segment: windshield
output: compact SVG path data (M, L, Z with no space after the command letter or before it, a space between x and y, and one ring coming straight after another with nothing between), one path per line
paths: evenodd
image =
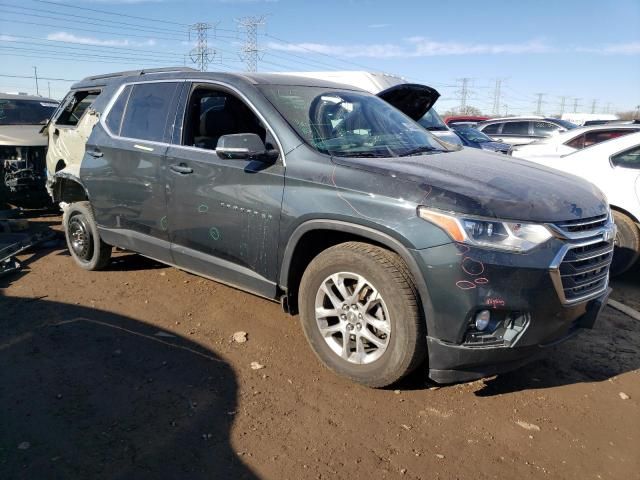
M573 129L578 128L578 125L568 121L560 119L555 119L554 122L559 125L560 125L566 129L569 130Z
M449 129L433 108L430 108L422 118L418 120L418 123L426 129L432 131L445 131Z
M466 140L470 142L484 143L488 142L492 142L493 140L485 134L474 128L466 127L454 127L455 132L461 136Z
M265 85L259 88L286 120L305 141L320 152L335 156L372 157L396 157L436 151L449 151L446 147L412 120L383 100L375 96L362 92L329 89L317 87Z
M8 99L0 99L0 125L33 125L44 124L51 116L57 107L57 103L48 101Z

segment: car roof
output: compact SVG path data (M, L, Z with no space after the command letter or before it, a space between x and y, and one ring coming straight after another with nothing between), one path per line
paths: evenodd
M578 127L544 139L549 141L549 143L562 143L567 139L574 138L586 133L594 131L607 130L615 129L616 130L635 130L640 131L640 125L628 124L607 124L603 125L597 125Z
M231 83L244 82L257 85L311 86L329 88L337 88L362 91L361 89L320 79L279 73L218 72L202 72L186 67L167 68L118 72L101 75L87 77L73 85L71 89L99 87L115 83L124 83L132 81L157 80L216 80Z
M549 117L539 116L531 115L533 116L524 116L502 117L498 117L489 119L479 123L486 124L494 122L517 121L525 121L542 120L554 122L552 121L558 121L559 119Z
M59 103L58 100L48 98L35 95L8 94L4 93L0 93L0 100L16 100L37 101L51 103Z

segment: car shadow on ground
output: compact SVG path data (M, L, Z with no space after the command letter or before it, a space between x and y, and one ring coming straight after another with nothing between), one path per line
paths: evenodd
M216 353L177 335L126 317L100 310L48 301L0 296L0 410L3 414L0 435L0 477L13 479L42 478L55 479L80 478L141 479L177 478L200 479L252 479L257 477L237 457L230 443L230 433L237 407L237 381L233 370Z

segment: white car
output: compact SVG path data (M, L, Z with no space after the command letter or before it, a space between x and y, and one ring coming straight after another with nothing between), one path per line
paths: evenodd
M640 255L640 132L630 134L602 142L566 155L556 154L529 156L527 160L579 176L592 182L606 194L610 203L617 230L615 242L616 248L610 274L616 275L624 272L634 264Z
M529 159L535 156L557 156L566 155L596 144L605 141L625 135L640 131L640 124L619 125L602 125L577 128L524 145L513 146L509 154L521 158Z

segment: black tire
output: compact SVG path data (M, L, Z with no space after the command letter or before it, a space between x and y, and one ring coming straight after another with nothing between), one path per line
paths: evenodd
M640 230L634 221L626 215L620 212L614 210L613 213L614 222L617 228L614 253L610 271L611 276L616 276L625 272L633 266L640 256Z
M63 214L63 222L66 240L69 251L74 260L81 268L92 271L102 269L108 265L111 255L112 247L103 242L100 238L92 209L88 201L83 201L70 204Z
M418 293L407 266L397 254L377 246L358 242L347 242L329 248L315 257L304 272L299 289L299 301L301 321L305 335L315 353L324 365L333 371L363 385L377 388L391 385L414 370L426 358L426 328L420 312ZM316 296L325 295L319 290L327 278L339 272L351 272L364 278L378 291L388 312L390 331L384 353L369 363L351 363L334 351L321 333L316 315ZM344 340L343 333L337 332L338 338ZM339 323L340 319L336 317L334 321Z

